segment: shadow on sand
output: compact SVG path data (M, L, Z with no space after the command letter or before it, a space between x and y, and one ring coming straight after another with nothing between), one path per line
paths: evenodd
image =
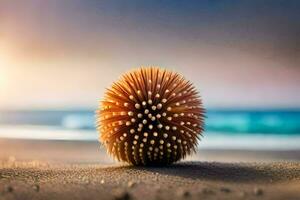
M209 180L214 181L237 182L248 182L252 181L261 182L273 182L277 181L284 180L300 179L300 171L295 174L295 171L292 172L290 169L281 168L275 164L263 164L235 163L230 163L208 162L181 162L165 167L141 167L129 166L113 167L117 170L131 170L143 172L148 172L157 173L163 175L167 175L174 176L196 180Z

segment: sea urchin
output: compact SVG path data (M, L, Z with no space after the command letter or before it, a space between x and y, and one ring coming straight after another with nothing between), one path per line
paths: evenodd
M124 161L136 165L163 165L175 162L195 151L198 140L203 130L204 120L204 109L200 97L192 84L184 79L181 75L170 71L152 67L150 68L140 68L124 75L107 90L104 98L97 113L97 127L100 134L99 140L107 149L108 153L120 161Z

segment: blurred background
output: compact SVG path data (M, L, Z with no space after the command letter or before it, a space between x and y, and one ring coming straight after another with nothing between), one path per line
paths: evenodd
M34 0L17 1L13 0L0 0L0 138L54 141L96 141L98 137L94 124L94 113L105 90L124 73L140 66L159 66L179 72L194 83L201 95L207 112L205 132L199 147L203 149L283 150L300 150L300 11L300 2L291 0L252 0L247 1L225 0L184 1L178 0L131 1L111 0L107 1L61 0L42 1Z

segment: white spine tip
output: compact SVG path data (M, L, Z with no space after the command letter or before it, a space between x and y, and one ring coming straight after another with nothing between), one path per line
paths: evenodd
M129 111L128 114L129 116L133 116L134 113L131 111Z
M162 108L162 104L160 102L158 105L157 103L157 108L160 109Z
M128 120L126 123L126 126L130 126L131 124L130 120L129 122Z

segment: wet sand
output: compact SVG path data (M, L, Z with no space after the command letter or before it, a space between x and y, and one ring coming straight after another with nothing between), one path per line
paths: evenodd
M104 151L98 148L98 143L50 142L6 140L0 140L0 199L89 199L214 199L300 199L300 164L298 160L299 152L276 152L258 152L236 151L203 150L186 161L166 167L149 168L145 167L134 167L116 163L107 157ZM255 163L255 157L259 158Z

